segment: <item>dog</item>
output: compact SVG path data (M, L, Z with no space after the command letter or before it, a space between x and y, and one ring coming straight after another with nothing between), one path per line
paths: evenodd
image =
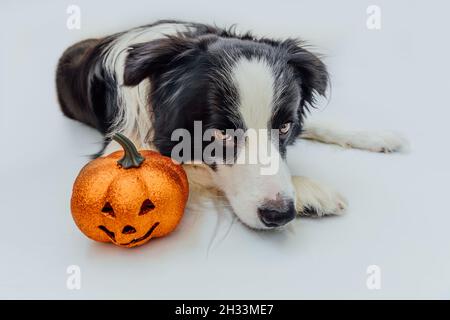
M207 159L186 151L181 160L188 176L191 192L224 199L243 224L255 229L271 229L284 227L298 215L316 216L339 215L345 211L348 203L340 194L305 177L292 176L286 163L287 147L301 138L377 152L392 152L401 150L406 142L394 133L376 133L356 132L305 121L309 109L314 106L317 97L326 95L329 82L327 68L319 56L311 52L304 42L294 39L279 40L257 37L250 33L240 34L233 28L225 29L198 23L165 20L101 38L84 40L68 48L59 60L56 77L57 95L62 111L67 117L83 122L104 134L105 144L99 155L114 151L119 146L110 138L118 131L134 141L138 148L153 149L166 156L172 156L178 142L173 140L173 132L181 128L192 135L196 122L202 123L201 133L212 129L212 139L215 144L234 151L231 162L225 162L222 155L213 154ZM256 147L245 134L249 129L263 132L263 139L271 148L270 162L239 163L240 158ZM270 174L261 174L261 168L277 161L277 170ZM229 129L245 131L240 136L228 134ZM197 148L204 152L208 145L203 143Z

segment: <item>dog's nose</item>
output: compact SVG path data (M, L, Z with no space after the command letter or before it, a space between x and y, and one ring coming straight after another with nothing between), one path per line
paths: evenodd
M295 218L296 214L295 207L293 201L289 201L289 203L284 208L266 207L260 207L258 210L258 214L260 219L266 227L278 227L282 226L286 224Z
M133 227L129 225L127 225L123 228L122 233L125 234L132 234L136 232L136 229Z

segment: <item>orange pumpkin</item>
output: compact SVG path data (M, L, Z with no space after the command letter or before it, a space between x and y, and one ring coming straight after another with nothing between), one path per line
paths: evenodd
M123 147L124 151L118 151L106 156L97 158L86 165L79 174L74 184L71 202L71 208L73 219L81 231L88 237L94 240L104 242L111 242L122 247L132 247L144 244L154 237L162 237L174 230L183 215L188 195L188 183L186 175L182 167L174 163L171 159L153 151L138 151L129 139L119 133L112 137Z

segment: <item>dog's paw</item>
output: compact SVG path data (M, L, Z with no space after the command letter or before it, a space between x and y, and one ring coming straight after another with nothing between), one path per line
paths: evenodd
M321 217L335 215L340 215L344 214L348 205L346 200L339 193L333 192L325 192L320 194L312 194L308 195L305 204L298 212L299 216L314 217Z
M344 147L354 148L371 151L372 152L389 153L406 151L408 148L408 141L404 137L397 133L389 131L381 131L377 132L357 132L350 134L341 142Z
M340 215L344 213L348 205L346 199L338 193L328 187L322 186L314 182L307 178L301 177L291 177L296 191L296 208L299 215L311 217L320 217L332 215Z
M347 148L352 148L370 151L373 152L381 152L385 153L405 151L409 151L409 144L407 140L398 133L390 131L371 131L349 130L342 126L338 126L332 123L306 122L304 128L304 130L300 137L307 139L319 141L324 143L335 144Z

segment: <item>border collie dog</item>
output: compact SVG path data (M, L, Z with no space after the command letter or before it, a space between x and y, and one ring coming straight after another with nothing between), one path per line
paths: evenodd
M294 219L297 214L321 216L341 214L346 209L346 201L337 193L304 177L292 176L285 162L287 146L302 138L378 152L399 151L405 142L393 133L364 133L304 122L306 108L313 106L316 95L325 95L329 79L326 67L319 57L309 51L302 42L294 39L278 40L255 37L249 33L240 34L231 29L223 29L203 24L174 21L161 21L102 38L83 40L67 49L59 61L56 80L59 103L65 115L97 129L105 135L105 145L99 155L113 151L119 146L110 138L118 131L131 139L139 148L156 150L169 157L179 141L174 141L172 135L175 130L182 129L194 135L196 121L201 123L201 131L213 130L213 142L234 151L233 161L223 162L223 155L212 154L206 161L200 151L200 158L193 152L182 161L188 176L191 190L190 202L197 201L196 193L224 201L244 224L254 229L268 229L280 227ZM247 131L254 130L267 133L263 137L271 148L269 162L256 161L251 163L237 161L254 149L255 143L245 135L229 135L228 129ZM261 174L261 168L275 161L279 164L276 171L270 174ZM203 142L200 146L201 151L209 146Z

